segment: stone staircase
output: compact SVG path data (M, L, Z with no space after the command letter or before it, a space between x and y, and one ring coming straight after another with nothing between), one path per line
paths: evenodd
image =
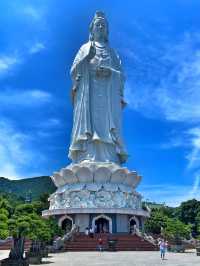
M73 240L70 241L65 244L65 250L68 251L94 251L98 250L98 240L100 237L103 241L103 248L104 250L108 250L108 241L111 240L117 240L116 249L116 251L155 251L159 248L148 241L136 235L122 234L95 234L93 238L90 237L83 234L79 234L79 235L74 236Z

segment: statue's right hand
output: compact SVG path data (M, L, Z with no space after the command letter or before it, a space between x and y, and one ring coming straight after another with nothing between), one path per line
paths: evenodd
M74 85L71 90L71 96L72 104L74 104L74 101L77 90L77 87Z
M88 60L90 60L95 56L96 52L96 50L93 44L91 44L91 47L90 45L88 56L87 55Z

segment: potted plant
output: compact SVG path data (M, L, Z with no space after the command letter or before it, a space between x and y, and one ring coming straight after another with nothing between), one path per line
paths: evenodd
M48 226L47 221L43 219L36 214L31 214L31 220L29 238L30 239L32 240L32 244L30 249L27 253L26 251L26 256L29 260L30 264L40 264L42 260L42 257L48 257L48 250L46 247L46 243L51 240L51 231L49 227Z
M9 255L10 256L6 259L2 260L1 265L4 266L28 266L29 264L27 258L24 258L24 252L25 236L28 234L29 230L29 223L23 220L23 216L21 219L10 219L9 224L9 228L11 233L13 237L13 242Z
M30 250L26 253L26 257L28 260L30 264L41 264L42 262L41 245L39 241L35 240L33 240L31 246Z
M111 251L116 251L117 239L108 239L108 250Z
M196 243L196 252L197 256L200 256L200 240L197 240Z
M41 253L42 257L47 258L48 256L48 248L45 242L41 242Z

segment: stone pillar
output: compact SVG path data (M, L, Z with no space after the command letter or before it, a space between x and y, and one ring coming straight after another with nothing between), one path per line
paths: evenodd
M129 224L128 215L124 214L118 214L116 215L117 225L117 233L125 233L129 232Z
M75 223L78 227L79 225L79 228L80 232L85 232L85 228L88 227L89 227L89 214L76 214L75 217Z
M146 219L144 217L140 217L140 223L142 232L144 229L144 223Z

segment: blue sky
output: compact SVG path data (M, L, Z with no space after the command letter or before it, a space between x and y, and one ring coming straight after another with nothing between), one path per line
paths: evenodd
M80 46L88 40L88 30L89 24L96 10L102 10L106 13L110 26L110 43L121 56L126 77L125 94L128 105L124 111L123 118L124 137L127 149L130 156L127 165L130 169L136 170L144 177L137 190L143 194L145 199L164 203L174 206L190 198L200 198L200 88L200 2L196 0L176 0L158 1L154 0L126 1L102 1L89 0L75 1L32 0L28 1L22 0L9 1L1 0L0 5L1 14L0 19L0 160L0 176L18 179L41 175L49 175L70 163L67 158L72 122L72 108L70 100L71 83L69 74L69 70L75 55Z

